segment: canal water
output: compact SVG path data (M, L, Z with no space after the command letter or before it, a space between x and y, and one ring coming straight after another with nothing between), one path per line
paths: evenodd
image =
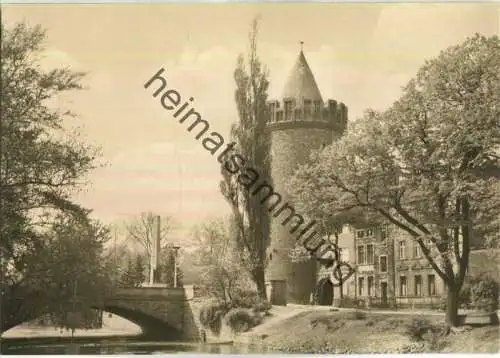
M150 342L144 341L138 336L142 331L138 326L120 317L109 314L103 318L103 328L92 330L75 330L75 340L71 339L69 331L61 331L54 327L43 327L33 326L28 323L14 328L4 333L0 338L1 354L14 355L48 355L71 354L90 354L94 355L105 354L137 354L190 353L216 353L229 354L264 353L268 351L260 344L206 343Z
M9 355L45 355L78 354L106 355L113 354L164 354L187 353L206 353L229 354L266 353L267 351L264 346L260 345L224 343L220 344L173 343L159 342L132 342L128 341L120 342L105 342L81 344L56 343L42 344L30 344L28 339L20 345L9 345L9 347L3 347L2 354Z

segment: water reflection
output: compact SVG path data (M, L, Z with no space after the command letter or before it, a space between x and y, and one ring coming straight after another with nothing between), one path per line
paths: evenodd
M254 353L266 353L267 351L264 346L253 344L246 345L240 344L203 344L148 342L118 342L108 343L102 342L95 344L88 344L72 345L68 344L26 345L8 348L2 353L13 355L49 355L72 354L91 354L95 355L126 354L150 354L195 353L237 354Z

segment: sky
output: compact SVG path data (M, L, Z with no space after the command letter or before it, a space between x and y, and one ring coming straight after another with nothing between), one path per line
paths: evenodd
M89 174L90 185L75 197L81 204L94 210L93 215L107 223L128 220L146 211L173 216L179 236L186 235L194 225L228 213L230 209L219 192L220 176L218 162L161 105L143 86L160 68L164 68L169 88L176 89L184 100L194 97L192 106L210 123L210 127L228 139L230 125L237 120L233 74L238 54L246 52L251 21L256 16L260 17L258 54L270 73L270 98L278 98L288 74L300 51L300 41L324 99L343 101L348 107L350 120L355 120L366 108L384 109L397 99L404 84L415 75L419 67L446 47L457 44L477 32L487 36L500 33L500 4L468 4L337 5L329 4L192 4L52 5L2 6L3 21L8 24L24 21L32 25L39 24L48 31L43 63L47 68L65 66L88 73L83 83L88 89L59 98L57 104L71 108L79 118L68 124L68 128L78 127L87 143L102 147L104 166Z

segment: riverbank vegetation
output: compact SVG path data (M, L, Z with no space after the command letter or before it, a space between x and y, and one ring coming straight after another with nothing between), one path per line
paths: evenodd
M312 353L316 354L325 353L336 354L401 353L433 353L437 352L488 353L496 353L500 350L498 338L500 331L499 326L467 327L460 331L452 332L443 321L442 316L426 316L422 314L417 318L410 314L379 314L359 311L345 312L338 312L311 311L301 313L291 318L285 320L259 333L265 337L262 342L269 350L284 353Z
M200 275L198 294L205 298L205 303L200 309L200 321L204 327L217 336L220 332L223 324L228 325L233 332L244 332L260 323L271 307L268 301L260 296L252 279L240 260L240 256L233 242L230 218L222 218L202 224L198 227L194 235L199 242L196 249L190 254L192 266L196 268Z

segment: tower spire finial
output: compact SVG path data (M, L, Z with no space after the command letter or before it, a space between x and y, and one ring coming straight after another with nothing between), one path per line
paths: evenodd
M303 51L303 47L304 41L300 41L300 47L301 53Z

